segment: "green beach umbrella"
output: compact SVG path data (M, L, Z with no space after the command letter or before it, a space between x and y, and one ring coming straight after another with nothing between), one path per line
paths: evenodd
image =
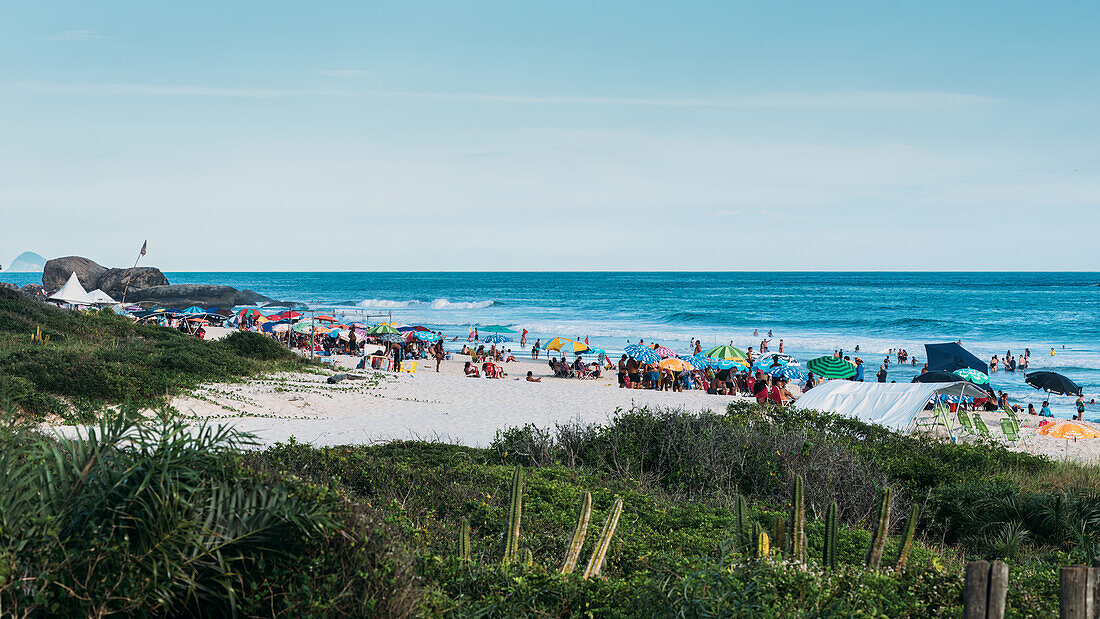
M742 351L734 346L722 345L712 348L704 353L705 356L717 359L726 359L745 358L748 356Z
M975 384L989 384L990 380L987 374L971 368L963 368L952 372L957 376Z
M396 328L388 324L380 324L373 327L367 331L367 335L379 335L387 333L393 333L395 334L400 332Z
M836 378L848 378L856 375L856 366L849 362L834 356L825 356L813 359L806 363L806 367L809 371L823 378L831 379Z
M481 333L517 333L517 331L501 325L483 325L485 326L473 325Z

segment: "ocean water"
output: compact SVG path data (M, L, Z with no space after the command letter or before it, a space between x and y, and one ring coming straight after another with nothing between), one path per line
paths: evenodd
M908 383L924 361L923 343L958 341L983 360L1031 348L1031 370L1050 369L1064 373L1082 385L1088 398L1100 396L1100 273L919 273L797 272L789 273L549 272L527 273L374 273L352 272L231 273L166 273L172 283L215 283L247 288L276 299L302 302L352 319L381 316L412 324L423 324L461 339L448 346L461 347L471 324L500 324L530 331L528 350L536 338L581 337L613 354L642 338L685 352L693 336L708 345L724 344L756 348L770 329L773 352L783 338L784 350L802 361L841 349L864 358L870 380L890 349L905 348L919 365L896 366L892 356L888 379ZM993 373L992 386L1007 391L1012 402L1041 404L1044 395L1026 385L1020 371ZM1055 415L1069 417L1074 398L1051 396ZM21 284L38 281L38 275L0 274L0 280ZM1089 406L1086 418L1100 418L1099 404ZM518 335L505 347L519 348Z

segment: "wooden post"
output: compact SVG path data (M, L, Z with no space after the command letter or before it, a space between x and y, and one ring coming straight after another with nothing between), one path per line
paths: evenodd
M1060 569L1059 577L1060 591L1060 618L1065 619L1095 619L1100 618L1100 568L1090 568L1083 566L1067 566Z
M984 560L967 563L965 574L964 615L965 619L1004 619L1009 571L1007 565L1000 561L988 562Z
M986 619L989 584L989 561L976 561L967 563L965 571L964 614L964 619Z

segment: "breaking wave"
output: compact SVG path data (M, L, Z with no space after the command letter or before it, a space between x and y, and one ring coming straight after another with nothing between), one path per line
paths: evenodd
M445 298L437 298L430 302L410 300L367 299L356 303L356 307L374 309L400 309L417 307L438 310L453 310L482 309L495 305L493 300L485 300L465 302L453 302Z

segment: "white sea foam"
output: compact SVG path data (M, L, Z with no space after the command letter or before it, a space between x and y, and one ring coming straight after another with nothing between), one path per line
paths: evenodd
M494 305L494 301L490 300L475 301L469 302L452 302L444 298L437 298L430 303L430 308L438 310L482 309Z
M359 307L377 309L395 309L406 308L417 302L414 301L401 301L381 299L367 299L355 304Z

